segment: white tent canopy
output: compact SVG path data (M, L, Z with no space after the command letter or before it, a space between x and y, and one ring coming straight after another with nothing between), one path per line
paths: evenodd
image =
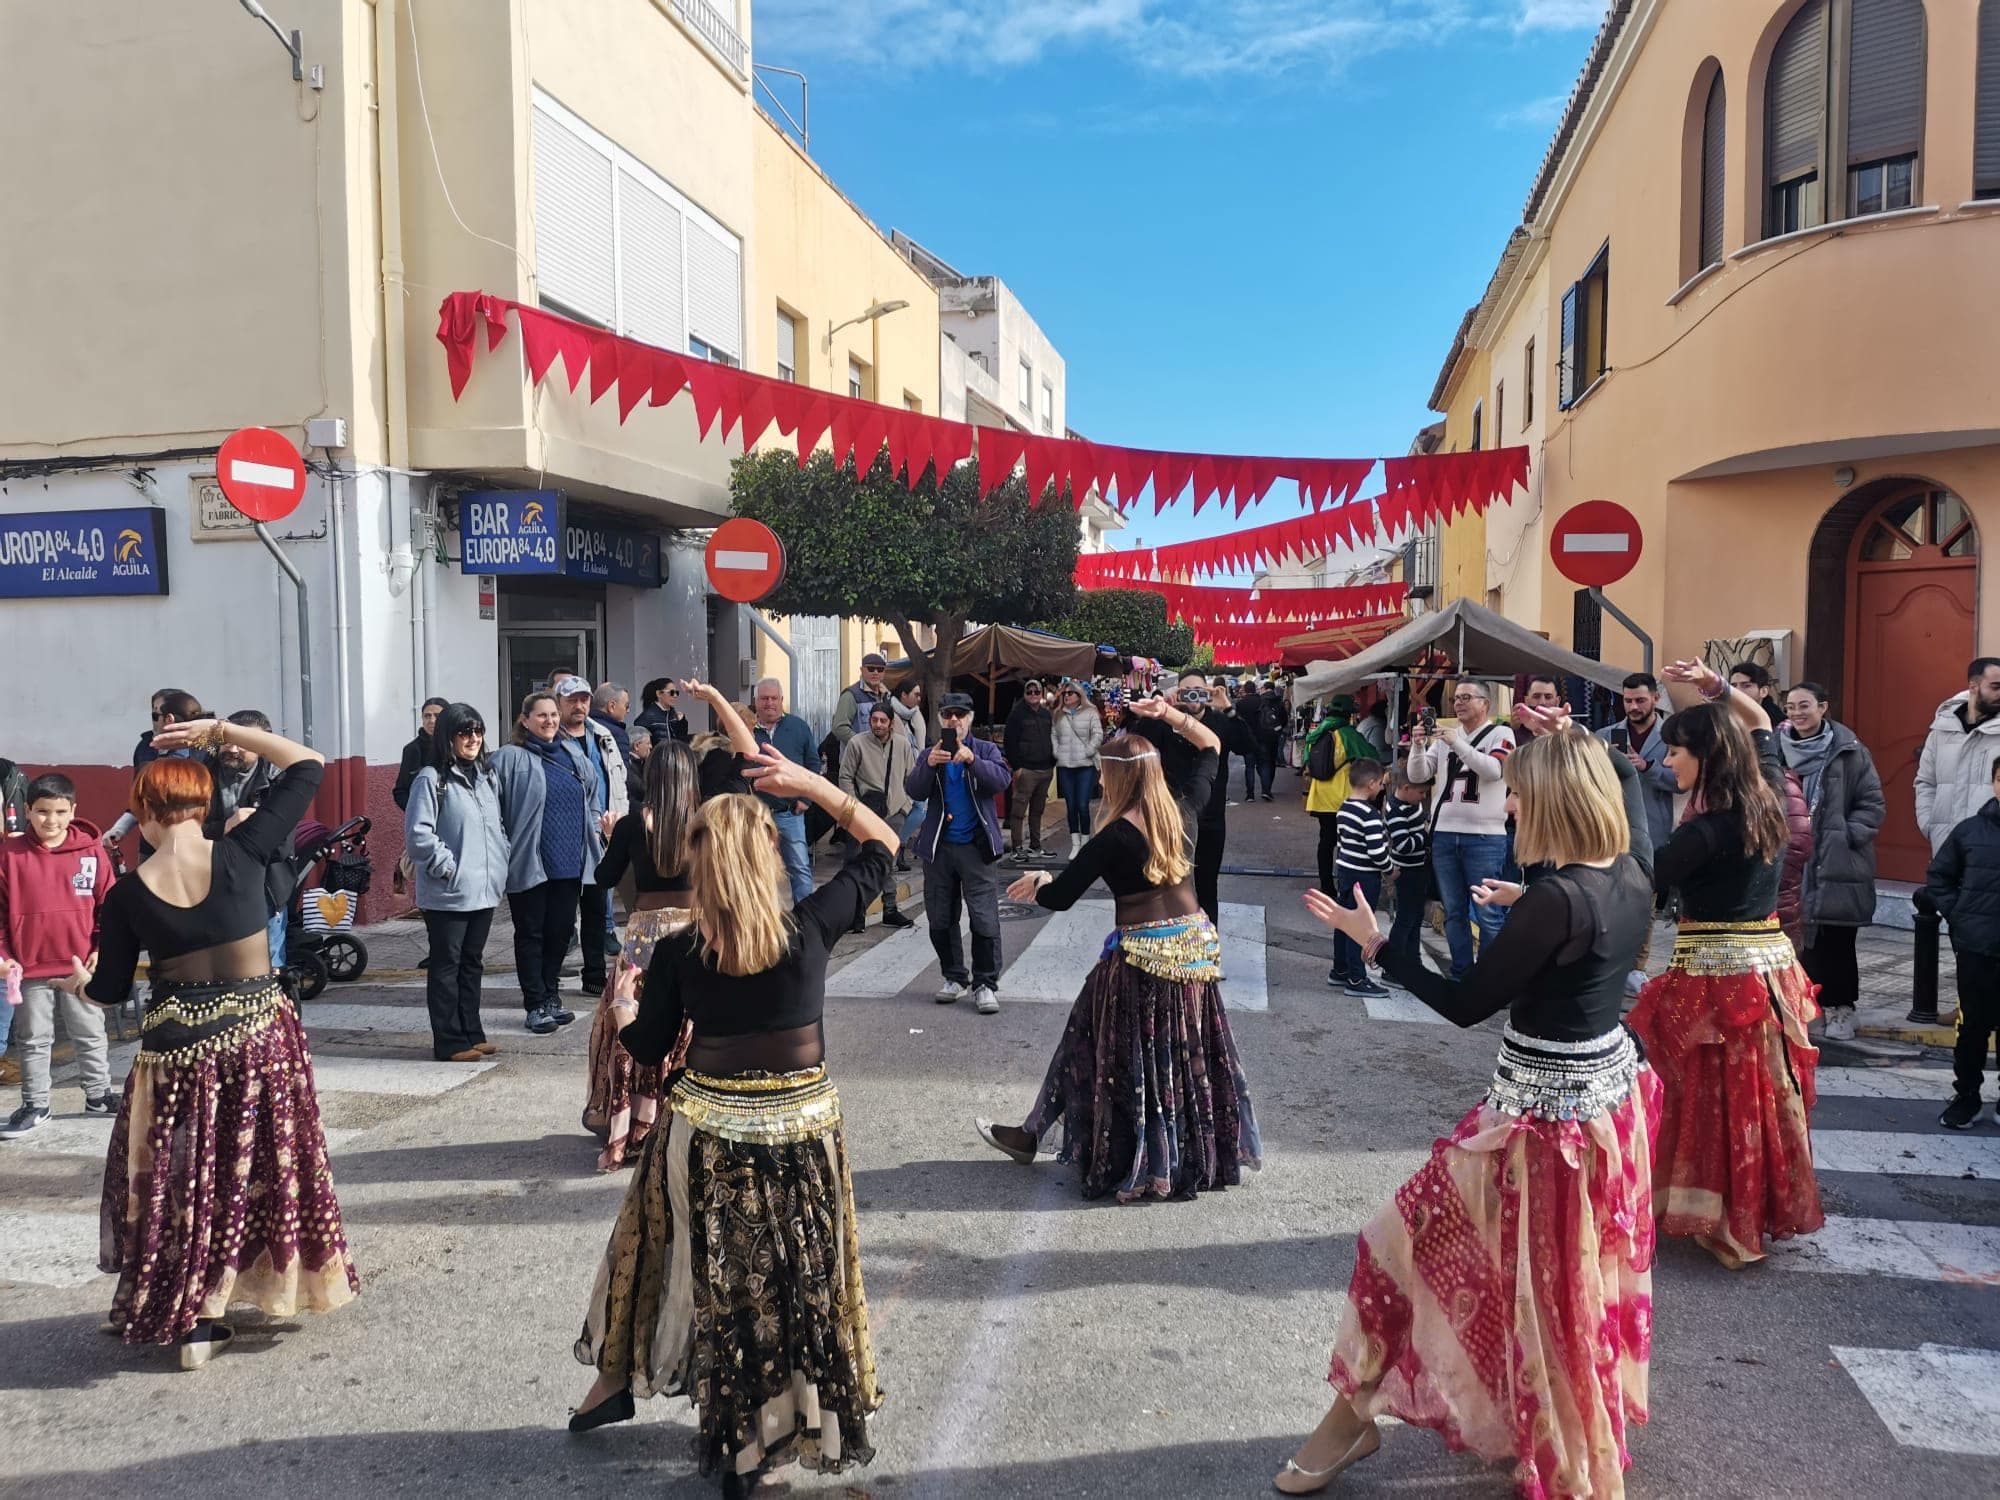
M1525 673L1542 673L1563 677L1578 677L1615 691L1632 669L1599 662L1558 646L1483 606L1461 598L1442 610L1421 615L1383 639L1340 662L1313 662L1293 684L1294 701L1316 700L1351 691L1369 679L1406 670L1432 647L1450 656L1458 672L1474 677L1509 678Z

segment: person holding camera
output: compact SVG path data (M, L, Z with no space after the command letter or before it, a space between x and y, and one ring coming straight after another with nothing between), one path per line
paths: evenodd
M1472 923L1476 918L1484 945L1497 938L1506 916L1504 907L1483 905L1474 910L1471 893L1485 881L1503 876L1507 858L1505 763L1515 744L1511 729L1490 719L1491 689L1479 679L1460 678L1453 684L1452 707L1456 720L1440 727L1427 709L1418 720L1406 764L1410 782L1434 784L1432 860L1443 907L1452 979L1462 978L1473 963Z
M970 993L979 1014L998 1013L997 991L1002 960L999 918L999 879L993 867L1002 855L1002 836L994 799L1011 784L1012 775L997 745L971 737L972 699L964 693L945 693L939 700L940 739L916 760L904 784L911 799L928 804L928 811L917 838L917 854L925 863L925 905L931 939L945 979L934 999L948 1005ZM959 936L958 913L963 901L972 931L972 966L968 972Z
M1248 760L1260 753L1250 729L1231 711L1226 687L1218 681L1213 687L1203 673L1191 672L1180 676L1171 701L1215 734L1219 742L1218 762L1211 788L1198 810L1193 878L1197 901L1212 923L1219 927L1219 875L1225 849L1229 759L1232 751ZM1165 727L1163 718L1137 714L1125 729L1150 741L1160 752L1168 789L1177 800L1190 790L1201 761L1187 740Z

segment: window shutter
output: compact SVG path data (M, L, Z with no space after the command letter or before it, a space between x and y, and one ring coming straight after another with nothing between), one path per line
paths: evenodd
M1767 182L1774 184L1817 166L1824 119L1826 62L1825 58L1826 18L1821 0L1812 0L1785 29L1774 50L1767 80Z
M1558 405L1566 409L1572 404L1576 396L1577 318L1579 288L1573 285L1564 292L1561 304L1561 336L1558 369Z
M677 352L685 349L684 289L682 283L681 214L628 171L619 170L619 238L622 303L622 332L645 343Z
M1726 167L1726 102L1723 78L1718 70L1707 98L1704 114L1701 176L1700 265L1703 269L1722 260Z
M742 355L740 267L740 253L734 241L727 243L703 225L691 222L687 226L688 334L741 361Z
M1922 0L1854 0L1848 76L1848 162L1854 164L1915 153L1920 149L1924 98L1925 40Z
M796 373L798 368L796 356L797 326L794 318L780 310L776 316L776 364L782 368Z
M613 217L613 172L611 160L582 140L564 124L538 109L533 111L532 142L535 176L534 194L536 275L540 294L609 327L616 323Z
M2000 196L2000 0L1983 0L1979 26L1979 48L1975 118L1975 189L1980 196Z

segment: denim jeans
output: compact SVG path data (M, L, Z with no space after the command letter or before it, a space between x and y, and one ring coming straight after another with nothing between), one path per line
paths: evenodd
M1469 892L1483 880L1500 878L1505 864L1507 840L1504 834L1487 835L1440 831L1434 833L1432 858L1445 917L1445 930L1451 958L1451 977L1460 978L1473 964L1472 921L1478 921L1482 945L1490 945L1504 923L1507 909L1497 906L1473 907Z
M914 802L898 833L903 849L912 849L916 838L922 827L928 808L927 800Z
M1356 888L1372 907L1379 906L1382 878L1381 872L1356 870L1345 866L1337 866L1335 872L1336 897L1343 906L1353 906ZM1343 979L1353 982L1366 981L1367 974L1361 946L1342 932L1335 935L1333 968Z
M267 939L273 971L280 971L285 967L287 952L288 912L282 909L271 916L267 925Z
M795 811L782 811L773 814L779 835L781 853L795 905L803 901L814 890L811 860L806 841L804 815Z
M1089 835L1091 831L1091 801L1098 773L1095 766L1059 767L1056 773L1060 798L1064 804L1067 830L1071 833Z

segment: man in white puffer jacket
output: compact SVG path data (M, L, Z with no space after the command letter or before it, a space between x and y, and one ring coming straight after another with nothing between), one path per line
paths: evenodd
M1993 763L2000 757L2000 657L1979 657L1968 666L1969 688L1940 704L1922 750L1915 780L1916 819L1935 853L1958 823L1977 813L1992 796Z

